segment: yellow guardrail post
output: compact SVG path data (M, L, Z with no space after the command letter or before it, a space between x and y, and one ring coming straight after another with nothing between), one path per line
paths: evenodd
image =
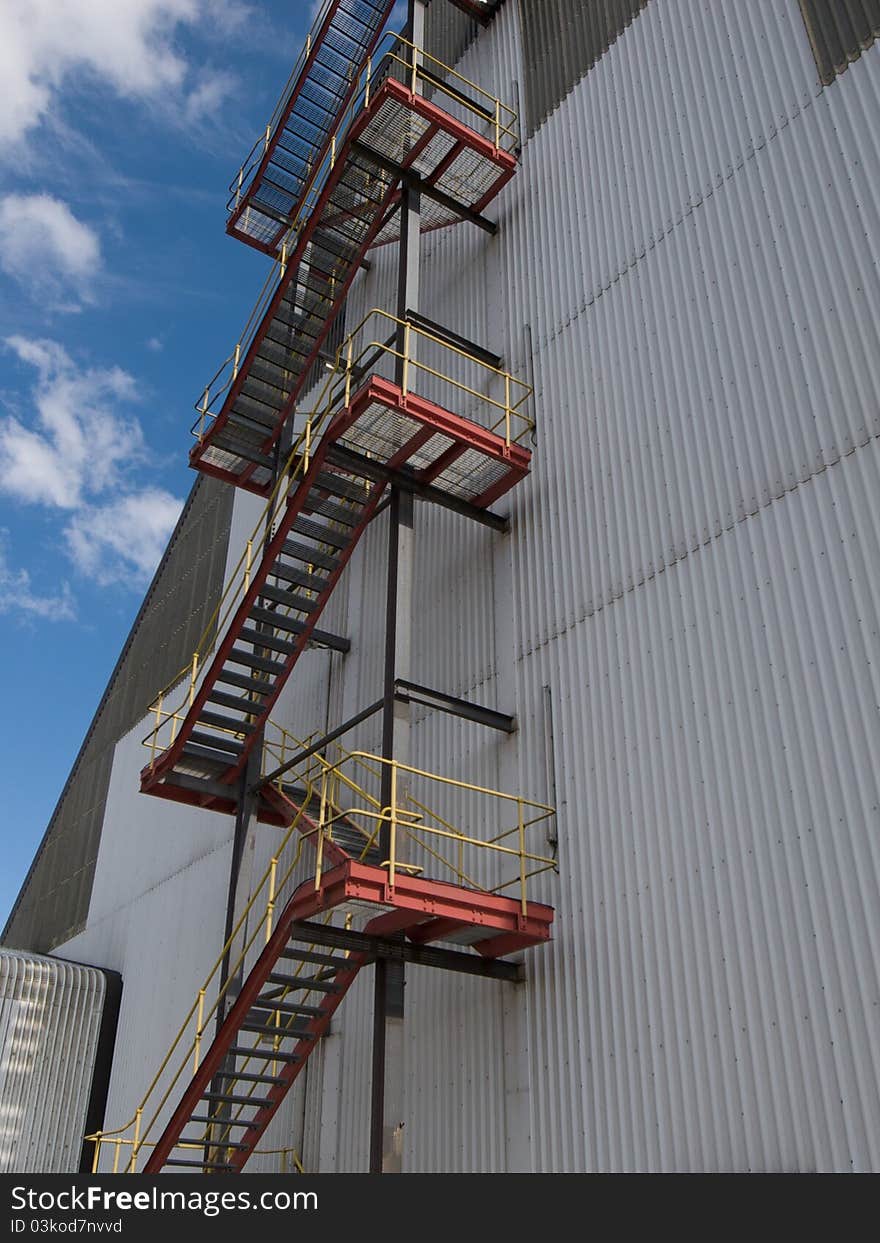
M158 739L158 734L161 727L162 708L164 701L164 693L161 692L156 702L156 722L152 737L151 754L151 764L155 762L155 758Z
M199 653L195 652L192 660L190 681L189 694L189 706L192 707L195 695L195 689L198 677L199 661Z
M236 344L234 352L233 371L233 381L236 379L239 371L241 350L241 344L240 342Z
M527 915L526 874L525 831L524 811L522 798L517 798L518 813L519 845L520 871L521 907L523 916Z
M321 880L323 857L323 849L325 826L325 812L327 796L327 774L323 771L321 781L321 789L316 860L315 889L319 890Z
M372 56L367 58L366 67L365 91L364 96L364 109L369 107L371 92L372 68Z
M354 344L354 334L350 334L347 342L346 359L345 403L346 408L350 405L351 397L351 382Z
M204 1014L204 1007L206 992L205 988L201 988L198 994L198 1007L196 1021L196 1033L194 1041L194 1050L193 1071L194 1075L198 1069L200 1061L200 1056L201 1040L203 1032Z
M253 539L247 540L246 555L244 586L245 593L250 589L250 578L252 566L253 550Z
M495 143L496 149L501 149L501 103L500 98L496 97L495 102Z
M410 351L412 327L408 320L404 326L403 354L402 367L402 393L404 397L408 394L409 382Z
M271 938L273 928L275 904L278 856L277 855L272 858L270 866L269 900L267 905L266 924L266 933L265 940L267 944Z
M239 171L236 192L235 204L236 208L239 206L243 184L244 172L244 167L243 164Z
M508 449L511 447L511 377L509 372L505 372L505 442Z
M391 760L390 805L389 809L390 817L390 848L389 871L389 886L393 889L395 884L396 874L397 819L398 768L397 761Z
M267 124L265 132L264 143L264 151L268 151L269 146L271 137L271 124Z
M136 1173L137 1160L140 1144L140 1136L142 1116L142 1107L138 1107L135 1114L135 1122L129 1172Z
M206 419L209 411L210 399L209 387L205 387L202 404L200 408L199 438L200 442L204 439Z

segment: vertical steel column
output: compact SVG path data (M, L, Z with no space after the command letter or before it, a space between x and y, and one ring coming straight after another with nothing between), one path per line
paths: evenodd
M404 962L379 958L375 967L370 1173L400 1173L402 1169L402 1132L404 1124L403 1077ZM382 757L408 762L409 734L409 706L395 701L395 680L411 678L411 632L413 597L413 494L394 487L390 496L383 713ZM405 188L401 202L397 310L398 319L405 320L408 312L419 309L421 208L420 194L412 188ZM424 47L426 0L409 0L408 37L417 50ZM397 383L403 382L405 349L412 350L411 337L402 326L398 333ZM392 806L392 773L389 764L383 765L381 802L384 809ZM382 826L379 844L383 861L390 857L392 832L388 822Z

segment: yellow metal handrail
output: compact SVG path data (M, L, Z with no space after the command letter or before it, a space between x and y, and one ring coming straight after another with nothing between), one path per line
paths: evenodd
M126 1172L136 1172L138 1155L173 1090L187 1069L197 1070L201 1060L204 1033L215 1016L249 953L263 937L266 944L271 938L277 901L299 866L304 845L313 832L301 833L293 859L279 880L278 871L281 858L294 833L298 832L305 809L312 797L313 789L310 785L306 791L307 797L282 838L267 868L236 923L181 1025L134 1115L124 1126L88 1137L96 1144L93 1169L97 1171L102 1146L126 1138L130 1141L131 1153ZM232 957L236 944L246 929L248 918L255 910L261 895L268 895L262 914L233 962ZM162 1078L171 1065L176 1052L183 1052L176 1071L158 1101L153 1102ZM207 999L215 982L218 989L211 1005L206 1009ZM150 1110L151 1115L145 1125L144 1117ZM183 1044L188 1032L192 1032L188 1042Z
M332 760L316 752L287 778L321 785L321 805L315 883L319 888L323 867L323 843L339 820L360 831L368 847L374 844L383 825L389 825L390 857L384 861L392 888L398 872L420 872L425 869L406 856L406 846L401 847L401 839L436 861L445 876L468 888L496 894L518 886L522 911L527 911L527 882L541 873L558 870L558 858L529 849L527 841L535 827L557 814L552 806L488 787L437 774L363 751L348 751L336 741L327 748L337 757ZM443 789L460 791L516 812L513 826L491 836L478 837L464 832L411 793L413 779ZM278 739L269 737L264 745L262 771L264 775L306 749L275 723L271 725ZM515 874L502 876L494 885L483 885L465 865L465 858L493 857L497 865L515 864ZM389 773L390 805L385 805L346 769L360 770L380 783L383 770ZM275 779L280 789L284 788L284 776ZM343 803L351 795L353 803Z
M416 393L422 377L438 388L447 407L502 437L507 446L519 443L534 431L534 421L524 409L534 390L511 374L438 337L430 331L375 307L369 311L339 347L316 401L234 569L190 660L155 698L149 708L155 718L153 727L144 740L154 758L174 742L179 724L193 702L199 680L221 634L225 632L244 595L249 590L264 539L282 517L290 495L307 472L319 440L337 413L349 404L365 373L379 368L383 359L402 373L403 394ZM169 711L165 700L185 678L180 701ZM288 616L293 608L278 607L279 618ZM424 361L429 354L438 365Z
M331 139L331 146L337 150L360 111L369 105L371 96L391 72L397 72L415 90L418 80L424 77L424 66L431 67L430 88L445 95L458 107L489 127L496 148L509 152L519 149L521 139L516 111L490 92L402 36L391 32L383 38L361 72L351 101L339 119ZM311 51L311 34L269 122L229 186L230 198L226 207L230 213L238 207L268 149L301 68ZM314 187L324 165L317 165L303 192L306 196ZM286 237L295 231L295 221ZM471 93L476 97L469 101L467 93ZM380 51L384 44L388 45L385 52Z
M399 874L420 874L425 868L406 852L411 847L427 855L460 884L477 891L498 893L518 884L522 913L527 913L527 881L544 872L558 870L557 859L528 848L527 837L536 825L547 821L556 811L549 805L484 786L444 776L363 751L348 751L334 742L332 760L317 752L293 770L291 779L301 791L300 806L189 1011L131 1120L124 1126L87 1137L95 1144L94 1169L97 1173L103 1148L113 1149L113 1173L118 1171L122 1148L130 1149L124 1172L136 1172L140 1151L156 1142L149 1138L168 1100L185 1072L196 1072L202 1060L203 1037L251 951L271 940L276 910L300 864L305 841L315 839L314 884L320 888L326 843L332 839L334 826L342 820L349 831L359 830L364 842L361 858L374 846L384 825L389 828L389 856L380 864L387 869L389 887L393 890ZM515 808L515 825L491 836L479 837L462 831L410 793L414 781L485 798L503 808ZM304 742L270 721L264 743L263 772L310 748L314 736ZM475 879L465 861L469 852L516 865L515 875L488 886ZM230 1118L218 1118L198 1140L186 1140L174 1147L223 1148L223 1142L244 1107L240 1105ZM278 1012L278 1034L271 1050L255 1047L238 1071L243 1074L251 1061L270 1063L290 1020L282 1023ZM384 773L389 774L390 802L384 806L352 773L380 782ZM296 832L300 834L292 860L279 878L282 856ZM177 1054L174 1076L162 1087L163 1077ZM263 912L248 936L248 920L259 908ZM313 827L304 832L301 826L307 807ZM232 962L237 943L244 936L244 944ZM256 1085L252 1082L245 1090L250 1097ZM515 845L503 844L515 836Z
M338 348L334 364L327 367L332 373L317 401L318 413L326 400L326 418L349 404L363 376L376 370L382 358L393 360L395 373L400 373L403 395L416 394L418 386L413 377L428 377L443 389L443 406L503 438L507 447L521 442L535 430L535 421L523 410L535 391L531 386L508 371L494 365L422 327L379 308L372 308ZM449 399L449 390L461 400L462 396L477 404L465 413ZM446 361L444 370L424 360L425 352L433 352ZM453 361L470 371L470 381L454 373ZM498 397L489 391L497 385Z
M288 258L295 251L298 240L311 217L328 178L336 166L346 136L362 110L368 106L372 95L391 73L402 75L412 83L412 75L423 76L426 66L431 70L430 89L445 95L476 124L481 122L490 128L496 148L510 153L518 148L520 141L517 113L498 98L424 50L397 35L388 35L393 46L382 55L369 58L359 80L359 85L348 107L342 115L328 150L320 163L313 170L299 209L281 243L278 259L274 261L255 306L233 350L203 390L195 404L199 416L191 430L201 442L216 415L211 408L228 393L238 376L241 361L246 355L287 268ZM469 103L466 92L474 92L477 98ZM408 49L406 56L399 55L397 48Z

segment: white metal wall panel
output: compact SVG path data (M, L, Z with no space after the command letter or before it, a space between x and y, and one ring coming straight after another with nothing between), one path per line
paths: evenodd
M877 807L880 430L877 411L880 306L879 49L873 46L829 88L821 89L796 0L653 0L526 146L521 171L491 210L502 226L494 239L462 225L425 239L423 311L502 354L514 371L535 378L538 433L532 477L497 505L513 517L505 537L418 505L414 677L518 716L519 733L504 739L437 717L414 716L411 758L421 765L545 799L555 777L561 874L535 887L558 907L554 944L527 954L528 983L518 988L409 972L406 1158L407 1169L660 1170L877 1169L880 1158ZM189 812L149 801L170 853L166 876L147 858L157 839L132 831L95 898L94 958L129 973L168 958L154 949L168 919L185 947L171 998L156 997L165 969L128 1004L124 1053L114 1073L115 1117L129 1108L162 1041L144 1030L144 1015L184 1013L221 937L227 855L197 845L210 830L194 819L191 844L173 843ZM387 525L380 517L357 550L325 620L353 640L348 657L308 654L278 706L282 722L301 734L341 722L380 694ZM371 973L364 973L334 1021L336 1043L277 1126L324 1168L365 1169L368 1134ZM461 71L511 99L523 77L517 6L510 0L465 54ZM353 286L348 323L374 305L393 308L392 247ZM110 897L127 858L151 881L114 906ZM377 745L375 722L351 736L358 745ZM257 858L268 859L275 831L260 832Z
M0 948L0 1173L62 1173L78 1171L107 983L102 972L75 964Z

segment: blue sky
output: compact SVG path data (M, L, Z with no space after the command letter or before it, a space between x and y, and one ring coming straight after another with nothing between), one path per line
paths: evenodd
M4 105L0 120L0 623L5 704L2 755L4 863L0 877L0 915L6 918L193 477L187 466L193 401L233 345L264 280L269 260L224 234L226 186L266 122L310 24L312 0L0 0Z

